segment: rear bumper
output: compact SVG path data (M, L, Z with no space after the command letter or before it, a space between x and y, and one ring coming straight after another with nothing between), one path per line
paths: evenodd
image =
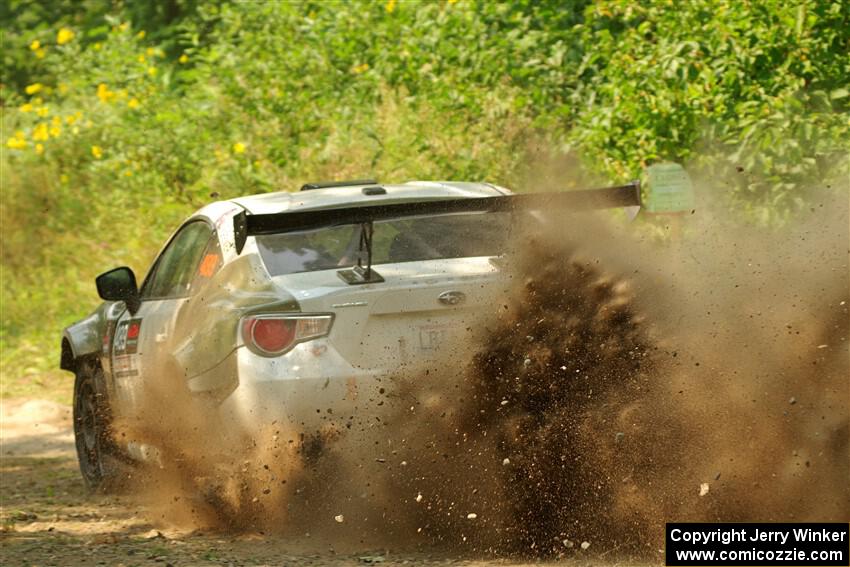
M384 404L389 386L391 371L384 369L363 369L352 366L323 338L298 345L283 356L269 358L257 355L245 348L239 348L236 353L239 382L237 387L218 407L222 418L250 433L273 424L306 435L325 433L329 430L349 428L374 417Z

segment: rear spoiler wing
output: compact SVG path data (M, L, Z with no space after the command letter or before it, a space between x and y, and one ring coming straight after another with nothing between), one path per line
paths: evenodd
M377 221L409 217L474 212L510 212L522 210L539 210L562 209L574 211L633 206L641 206L641 186L638 180L625 185L595 189L548 193L511 194L488 197L436 199L388 204L379 204L339 208L252 215L243 210L234 217L234 233L237 254L241 252L249 236L267 235L303 231L350 224L370 224Z

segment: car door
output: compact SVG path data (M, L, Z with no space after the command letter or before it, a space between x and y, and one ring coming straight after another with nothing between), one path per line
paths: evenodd
M116 396L116 410L120 415L131 416L140 409L144 395L156 388L168 388L171 383L178 385L181 377L168 375L175 373L171 361L171 346L174 342L173 332L175 319L181 308L191 297L197 282L198 269L214 235L211 227L205 220L194 220L184 225L173 237L154 263L140 290L141 302L139 310L134 314L125 311L118 320L114 337L111 355Z

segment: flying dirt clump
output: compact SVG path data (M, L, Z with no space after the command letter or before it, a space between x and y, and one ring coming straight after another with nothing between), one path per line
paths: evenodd
M494 326L489 330L486 349L477 354L468 375L474 392L466 426L471 431L486 433L510 462L503 472L504 499L510 503L513 521L506 529L505 545L515 550L560 553L569 542L591 539L597 543L641 538L640 531L628 526L614 533L608 529L617 513L617 497L633 473L634 463L616 460L603 470L594 465L598 454L626 443L624 431L635 434L626 422L636 402L645 396L657 367L652 341L641 327L627 283L602 272L590 259L579 256L570 247L554 245L540 234L529 240L528 249L542 252L522 255L516 278L518 283Z

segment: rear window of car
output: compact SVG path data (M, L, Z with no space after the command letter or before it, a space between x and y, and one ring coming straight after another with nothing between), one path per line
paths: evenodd
M506 213L465 213L450 215L427 216L375 222L373 238L373 265L427 260L499 255L503 254L510 227L510 215ZM357 264L361 225L347 225L316 230L256 237L261 256L271 276L350 267Z

